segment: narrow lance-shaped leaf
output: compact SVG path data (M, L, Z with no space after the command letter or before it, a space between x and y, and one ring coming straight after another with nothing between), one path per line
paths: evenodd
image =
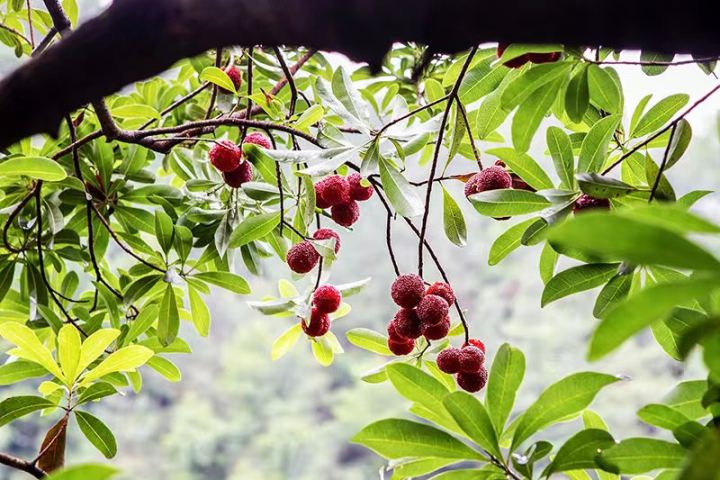
M565 99L565 108L568 115L573 122L577 123L581 122L589 106L589 94L588 71L585 64L581 64L579 70L571 80L567 87Z
M98 418L86 412L75 410L75 413L80 429L87 439L108 459L113 458L117 452L117 443L111 430Z
M468 197L476 210L483 215L493 217L500 217L520 215L531 213L542 210L551 204L543 197L532 192L524 190L507 190L495 190L487 191L472 195Z
M620 115L612 115L602 119L595 123L583 141L579 156L577 170L581 173L589 172L594 173L601 170L608 154L608 146L622 118Z
M505 343L500 348L495 356L489 375L487 387L486 402L487 411L497 432L502 432L513 408L517 392L522 382L525 371L525 357L520 350Z
M424 210L424 206L422 201L415 190L399 171L381 159L380 164L380 173L381 181L388 199L398 213L407 218L411 218L416 217L422 214Z
M461 247L467 245L467 229L462 211L453 197L447 191L443 186L443 224L446 235L450 241L456 245Z
M546 135L547 144L554 163L555 169L561 181L566 188L573 189L575 184L574 171L574 155L571 141L569 136L560 128L553 126L548 128Z
M558 274L549 281L545 287L542 295L541 306L545 306L550 303L564 297L580 292L595 288L605 283L616 274L619 264L594 264L582 265L568 269Z
M686 450L680 445L662 440L646 438L630 438L606 449L597 457L597 462L603 470L619 474L640 474L659 469L668 468L678 468L685 458Z
M649 109L639 121L632 133L632 137L639 137L647 135L656 131L664 125L682 108L688 103L690 97L686 94L675 94L665 98Z
M560 88L563 78L542 86L534 92L522 103L513 117L512 128L512 139L515 149L520 153L524 153L529 150L532 140L546 114L551 107Z

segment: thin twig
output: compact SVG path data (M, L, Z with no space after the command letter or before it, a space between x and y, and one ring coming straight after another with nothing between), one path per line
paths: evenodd
M28 13L28 23L30 38L30 42L32 49L35 49L34 30L33 22L32 17L32 11L31 2L30 0L26 0L26 6Z
M672 146L672 142L677 129L677 124L674 124L671 131L667 146L665 150L663 158L657 175L649 197L648 203L652 202L654 198L663 174L666 165L669 157L669 153Z
M4 247L12 253L18 254L25 249L23 248L17 249L10 245L8 238L8 232L11 225L15 219L20 213L27 203L33 198L38 187L37 182L29 193L21 201L10 214L4 225L2 234Z
M632 61L596 60L585 57L582 58L587 62L598 65L622 65L645 66L676 66L711 62L720 60L719 56L711 57L667 62L657 61Z
M253 79L254 47L250 47L247 52L248 63L247 66L247 96L246 94L247 105L245 113L245 119L250 120L252 116L252 106L253 102L252 101ZM244 140L247 133L247 129L245 126L242 131L241 140L241 145Z
M204 118L209 119L214 108L215 104L218 94L218 86L214 84L213 86L210 100L209 105ZM215 67L220 69L222 62L223 48L218 48L216 52Z
M392 126L405 120L423 111L436 105L446 101L452 96L449 94L427 104L421 106L387 123L376 132L374 136L379 136Z
M466 110L462 102L458 98L457 102L459 111L462 116L473 152L475 158L479 168L479 170L483 171L483 168L479 152L475 143L473 133L468 119Z
M33 51L30 57L35 57L39 55L44 52L51 43L57 34L57 29L53 25L41 41Z
M0 29L6 30L7 31L17 36L27 43L27 44L31 44L31 41L21 32L1 22L0 23Z
M291 97L288 115L287 116L288 119L294 115L296 107L298 96L298 92L297 87L294 81L293 75L290 71L281 51L279 47L274 47L274 51L277 58L280 64L282 70L287 80L291 90Z

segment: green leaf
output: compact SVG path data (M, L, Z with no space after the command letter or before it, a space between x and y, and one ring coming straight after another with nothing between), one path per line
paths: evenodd
M544 284L547 284L554 275L556 266L560 255L555 251L549 243L545 243L541 255L539 265L539 270L541 278Z
M49 373L44 367L34 362L21 360L17 360L0 366L0 386L9 385L27 379L45 376Z
M580 71L572 78L567 87L565 99L565 108L568 115L573 122L578 123L582 121L589 106L589 98L590 96L588 78L588 70L584 63L579 66Z
M65 325L60 330L57 337L58 347L58 356L60 365L65 376L66 382L68 386L72 385L80 372L77 369L80 360L81 346L81 342L80 335L76 327L72 325Z
M590 256L612 261L624 260L637 265L662 265L684 269L715 270L720 269L720 262L706 251L675 232L653 225L619 216L600 213L588 212L554 228L549 234L548 239L554 246L565 246L580 250Z
M13 354L17 357L37 363L59 379L64 380L64 376L60 368L53 358L49 349L42 344L34 332L26 326L18 323L8 322L0 325L0 336L19 347L13 350Z
M173 219L162 210L155 210L155 235L161 247L166 255L172 247L174 229L173 226Z
M318 122L323 119L324 113L324 109L319 105L316 104L305 110L295 123L295 128L299 130L307 131L310 127Z
M161 116L160 113L154 108L148 105L140 104L128 104L117 107L114 107L111 112L114 117L125 118L138 118L147 119L151 118L160 120Z
M545 85L551 84L557 80L561 80L566 76L573 64L570 62L557 62L555 63L548 63L535 66L508 84L501 96L501 107L509 112L519 105L525 102L532 94Z
M543 474L543 476L548 476L553 473L576 470L589 469L595 469L597 466L595 460L599 452L615 445L614 439L607 431L600 429L587 429L579 432L565 442Z
M153 274L139 278L131 283L124 289L123 302L127 308L146 294L159 282L165 277L160 274Z
M692 139L692 128L689 122L683 117L676 125L675 133L670 142L668 149L668 157L665 169L666 170L670 169L673 165L675 165L686 151Z
M611 278L607 284L603 288L598 296L594 307L593 314L596 318L601 319L605 317L618 303L627 297L630 292L633 280L633 274L617 274Z
M209 309L196 289L189 285L188 286L188 292L191 310L192 320L193 324L200 335L206 337L209 333L211 319Z
M446 235L451 242L456 245L461 247L467 245L467 231L463 213L457 203L444 187L442 187L443 195L443 224Z
M160 306L158 317L157 336L163 346L169 346L175 339L179 331L180 321L178 307L176 301L176 296L172 284L167 284Z
M443 400L449 392L447 388L436 378L417 367L403 363L395 363L386 367L386 371L389 379L394 387L404 398L421 405L429 410L442 417L450 418L443 405Z
M280 212L275 212L256 215L245 219L235 228L230 236L229 243L229 248L238 248L251 242L261 239L274 230L280 224Z
M7 398L0 403L0 428L16 419L36 411L57 406L51 400L37 396L18 396Z
M521 56L527 53L545 53L562 52L564 49L563 45L559 44L528 44L514 43L507 46L498 62L503 64L508 62L508 61Z
M592 372L583 372L570 375L547 388L531 406L525 411L513 437L511 450L515 450L522 443L535 433L550 425L579 412L589 406L599 391L604 387L620 380L620 378L614 376Z
M398 213L404 217L409 218L417 217L423 213L424 209L424 205L421 199L418 195L415 190L400 172L381 158L380 163L380 173L381 181L388 199Z
M497 458L502 458L502 454L500 450L496 433L491 420L485 408L480 401L470 394L460 391L456 391L445 396L443 400L443 405L463 431L478 445L493 455Z
M708 389L708 382L705 380L695 380L693 381L687 381L679 383L664 399L664 403L674 408L693 420L697 420L706 416L708 412L702 405L702 398Z
M576 176L578 184L583 193L595 198L618 198L629 194L638 190L633 186L625 183L619 180L610 177L606 177L596 173L583 173Z
M144 306L140 312L140 313L130 325L128 332L125 337L123 344L127 345L131 343L150 328L157 319L158 318L159 308L157 305Z
M511 131L513 144L518 153L524 153L528 151L534 136L548 111L554 102L563 80L561 79L545 84L536 90L521 103L513 118ZM512 84L508 88L505 93L511 88Z
M550 206L550 202L543 197L532 192L524 190L517 190L508 189L504 190L495 190L487 191L472 195L468 197L476 210L483 215L493 217L500 217L520 215L534 212L542 210Z
M102 355L107 347L120 335L120 331L115 329L101 329L84 339L80 352L80 358L77 369L77 372L83 372L88 366Z
M720 434L715 430L708 433L699 441L693 446L692 450L688 455L683 467L682 471L678 474L674 472L675 476L670 478L681 480L717 480L717 471L720 471ZM669 480L665 478L662 480Z
M640 62L646 62L667 63L672 62L674 58L674 54L667 54L644 51L641 51ZM644 65L640 68L647 76L656 76L661 74L670 67L667 65Z
M630 438L606 449L597 458L598 464L606 471L619 474L639 474L663 468L678 468L685 458L686 450L678 444L650 438Z
M99 382L91 385L87 388L83 390L81 394L77 398L77 405L79 405L98 400L105 397L113 395L118 393L116 389L110 383L104 382Z
M520 350L505 343L500 348L494 358L487 385L486 402L487 411L497 432L502 432L512 411L516 396L523 379L525 371L525 357Z
M619 264L589 264L573 267L561 272L551 279L546 285L542 295L541 306L543 307L556 300L576 293L592 289L601 286L609 280L616 274Z
M54 182L64 180L67 176L65 170L56 162L50 158L42 157L14 157L0 163L0 177L12 177L25 176L50 182Z
M552 126L547 129L546 136L547 144L554 163L555 169L562 183L566 188L573 189L575 185L574 170L574 156L571 139L562 129Z
M271 351L271 356L272 360L277 360L288 352L295 344L302 334L302 329L301 324L297 323L284 332L273 344Z
M150 358L147 362L147 366L151 368L157 372L170 382L179 382L182 376L180 371L176 365L167 359L156 355Z
M485 98L478 109L476 120L477 133L480 140L486 140L490 134L496 130L503 123L510 113L510 111L503 108L501 102L502 88L502 84L497 90Z
M334 353L331 347L327 342L324 336L312 341L312 348L313 354L316 359L321 365L326 367L332 364L334 357Z
M84 375L81 385L86 385L104 376L114 372L131 371L144 364L150 358L154 355L153 351L141 345L133 345L123 348L111 354L96 367Z
M601 171L608 153L608 147L612 138L622 119L622 115L611 115L600 120L593 125L583 141L579 156L577 170L581 173L595 173Z
M658 186L655 194L655 198L672 202L676 201L676 195L673 188L667 179L664 173L660 172L660 168L652 159L649 154L645 156L646 161L645 164L646 180L649 185L654 186L655 182L658 181L658 176L660 176Z
M602 110L611 114L618 114L622 113L622 93L619 86L608 69L604 69L597 65L591 64L588 68L588 78L590 101Z
M656 321L662 320L678 305L691 300L707 296L714 290L720 287L720 277L706 278L701 277L682 281L658 284L644 289L616 306L598 326L592 337L588 356L590 360L596 360L613 351L628 339Z
M386 419L368 425L352 438L350 442L362 445L374 451L385 458L394 459L406 457L429 457L476 460L482 460L483 456L447 433L428 425L402 419Z
M513 251L517 249L521 244L521 238L529 225L537 220L534 218L530 218L511 227L498 237L492 245L489 253L488 264L492 266L497 264Z
M499 86L503 79L508 73L508 69L498 65L494 67L490 67L488 62L482 62L477 65L469 69L463 79L458 93L460 101L465 105L469 105L475 102L481 98L491 93Z
M362 328L356 328L347 332L346 336L349 342L359 347L381 355L392 356L393 354L389 349L387 343L387 337L370 329Z
M87 439L108 459L113 458L117 452L117 442L111 430L98 418L86 412L74 410L80 429Z
M116 469L108 465L92 464L84 464L81 465L65 468L54 472L50 475L46 477L46 480L85 480L89 479L98 480L106 480L114 476L120 472Z
M658 404L650 404L641 408L637 414L642 421L648 424L672 431L686 423L691 421L687 416L675 409L666 405Z
M525 153L519 153L513 149L504 147L487 150L486 154L496 156L503 161L519 176L532 187L538 190L552 189L554 186L552 181L546 173L532 157Z
M234 293L245 295L251 293L250 287L246 280L240 276L229 272L201 272L192 276L197 279L223 288Z
M209 66L204 69L198 78L203 81L209 82L226 90L237 94L237 91L233 82L227 74L222 69L213 66Z
M369 120L368 114L365 108L366 102L364 102L352 81L344 66L341 66L334 71L331 85L333 93L351 115L367 124Z
M665 98L649 109L641 118L631 135L634 138L641 137L655 132L668 122L676 113L688 103L690 97L686 94L674 94Z

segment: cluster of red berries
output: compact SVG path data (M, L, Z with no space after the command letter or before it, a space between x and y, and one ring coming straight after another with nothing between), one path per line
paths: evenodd
M253 169L251 164L243 158L243 153L241 147L228 140L223 140L215 144L209 153L209 157L211 164L221 172L224 180L227 185L233 188L240 188L243 184L252 180L253 174ZM258 132L254 132L247 135L242 144L254 144L266 148L273 148L269 138Z
M371 185L363 186L361 182L363 177L358 173L353 173L346 178L339 175L332 175L325 178L315 184L316 200L316 206L321 209L331 208L331 217L338 224L345 227L350 227L358 220L360 213L358 202L368 200L373 194L374 190Z
M398 277L392 285L391 290L391 297L396 304L401 307L387 327L388 337L388 346L392 353L399 356L411 353L415 346L415 339L424 336L428 341L441 339L447 336L450 330L449 308L455 301L454 293L450 285L437 281L426 290L424 281L419 275L407 274Z
M449 347L441 352L437 357L437 363L438 367L442 372L453 375L457 374L456 380L460 388L469 392L478 392L486 385L488 377L488 372L484 365L485 361L485 346L482 341L475 339L470 339L468 343L464 344L462 348Z
M505 62L503 65L509 68L519 68L529 62L536 64L557 62L560 58L561 54L560 52L553 52L549 53L528 53ZM499 44L497 48L497 59L501 58L509 44Z
M312 304L313 304L309 322L305 319L300 319L301 327L305 334L311 337L320 337L326 334L330 329L331 322L328 314L336 312L340 307L342 300L342 296L339 290L335 287L331 285L324 285L316 289L313 295Z
M592 197L586 194L583 194L576 200L573 206L573 212L576 214L581 211L596 210L610 210L610 199Z
M300 274L305 274L311 271L318 263L320 259L320 255L310 240L304 240L292 246L288 251L286 256L288 265L293 272ZM326 240L335 239L335 245L334 250L336 255L338 254L341 246L340 237L334 230L325 228L316 231L313 235L312 240Z

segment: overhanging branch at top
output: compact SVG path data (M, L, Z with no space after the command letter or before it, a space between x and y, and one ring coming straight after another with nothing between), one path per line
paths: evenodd
M43 132L56 132L65 114L101 97L114 93L130 83L158 74L179 60L213 48L232 45L300 45L343 53L356 60L378 65L394 41L414 41L432 45L435 51L456 52L483 42L561 43L572 45L601 45L619 48L642 48L657 51L692 53L709 56L720 53L720 38L715 19L703 0L687 0L680 9L667 8L651 0L622 1L618 0L509 0L493 2L474 0L210 0L116 0L107 11L84 25L40 56L29 61L0 82L0 149L30 135Z

